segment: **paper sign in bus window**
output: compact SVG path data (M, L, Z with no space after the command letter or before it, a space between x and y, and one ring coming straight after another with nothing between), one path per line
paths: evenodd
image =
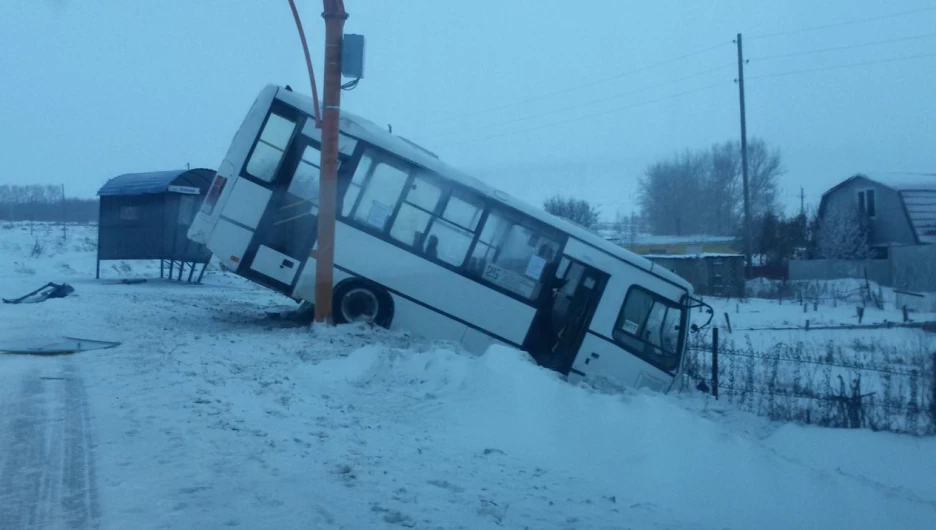
M377 228L383 229L391 212L390 208L386 205L376 201L375 200L372 204L368 214L367 223Z
M638 324L630 320L625 320L622 326L623 330L634 335L636 335L639 327Z
M529 260L526 268L525 275L536 280L540 279L545 266L547 262L544 258L536 255L532 255Z

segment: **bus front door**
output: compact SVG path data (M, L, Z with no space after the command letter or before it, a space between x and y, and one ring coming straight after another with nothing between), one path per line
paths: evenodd
M554 294L548 293L544 296L545 301L539 308L524 346L539 364L567 375L573 363L577 352L582 343L609 276L604 272L577 261L564 258L559 268L559 285Z
M292 292L298 278L299 269L306 260L315 241L317 229L320 151L305 137L299 136L287 152L280 170L272 184L270 199L245 256L244 265L239 272L244 277L288 295Z

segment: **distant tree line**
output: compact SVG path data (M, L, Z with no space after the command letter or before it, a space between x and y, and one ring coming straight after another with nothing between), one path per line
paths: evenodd
M20 221L67 222L83 223L96 221L98 214L98 200L94 199L64 198L62 185L0 185L0 218L11 222Z

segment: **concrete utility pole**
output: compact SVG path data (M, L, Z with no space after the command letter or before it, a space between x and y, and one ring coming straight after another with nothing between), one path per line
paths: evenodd
M323 0L324 10L322 14L326 24L325 45L325 61L321 139L320 183L318 227L318 248L316 253L315 322L331 322L337 190L337 176L339 129L341 85L341 51L344 22L348 17L343 4L343 0Z
M738 67L738 79L740 103L741 137L742 168L744 213L744 250L746 264L749 268L752 264L751 243L751 222L747 152L746 126L745 105L743 64L744 65L742 46L742 35L738 32L736 41L737 45Z

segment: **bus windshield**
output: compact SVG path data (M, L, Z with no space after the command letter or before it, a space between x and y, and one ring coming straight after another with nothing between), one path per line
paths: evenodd
M664 370L671 371L678 367L682 352L681 334L684 309L679 304L656 295L647 290L634 285L627 293L613 333L614 340L627 350Z

